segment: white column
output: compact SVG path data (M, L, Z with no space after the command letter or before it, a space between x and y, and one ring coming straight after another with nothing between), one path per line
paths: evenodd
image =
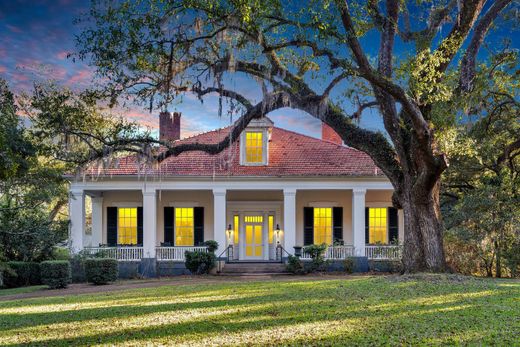
M103 197L91 197L92 209L92 227L91 246L95 247L99 246L99 244L103 243L102 238L102 233L103 211Z
M71 251L72 253L76 253L80 252L83 248L83 240L85 232L85 195L83 189L79 190L71 190L69 197L69 208L70 230L70 238L69 242Z
M224 251L227 246L226 240L227 238L225 230L227 226L226 221L226 189L213 189L214 201L214 207L213 211L214 217L214 223L213 227L214 233L214 240L218 242L219 247L215 254L218 256ZM221 256L225 257L225 254Z
M284 189L284 227L283 231L284 243L284 247L289 254L294 254L294 247L296 244L296 189Z
M151 190L143 190L143 258L156 258L156 240L157 230L156 226L157 224L156 220L157 216L156 197L156 193L155 189Z
M365 256L365 199L366 189L353 189L352 196L352 222L353 240L353 244L355 248L355 256Z

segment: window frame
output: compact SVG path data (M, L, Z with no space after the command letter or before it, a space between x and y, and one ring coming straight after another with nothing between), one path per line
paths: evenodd
M118 245L131 246L138 246L139 236L138 207L136 206L118 206L117 209L117 236L116 240ZM121 226L121 218L129 219L133 219L133 216L125 217L120 216L121 210L135 210L135 243L124 243L120 242L121 232L121 227L126 229L134 227L132 226ZM129 238L125 231L125 239ZM133 234L129 236L133 239Z
M386 211L386 227L385 229L386 241L385 243L381 243L381 245L389 245L391 244L389 239L390 237L389 232L390 234L389 225L389 209L386 203L385 206L377 204L373 204L375 205L367 205L368 211L368 216L366 217L368 221L368 241L365 245L379 245L376 243L370 243L370 209L385 209Z
M331 210L330 211L330 217L325 216L325 218L330 218L330 227L328 232L330 233L330 238L328 242L324 242L329 246L333 245L334 240L333 233L334 222L333 215L333 206L313 206L313 244L318 245L323 244L316 241L316 210L325 209Z
M269 157L268 150L269 136L268 129L263 127L250 127L252 128L247 128L241 133L240 142L240 165L247 166L264 166L268 165L268 161ZM259 162L248 162L246 155L246 141L247 133L262 133L262 160Z
M174 208L174 219L173 223L174 235L173 243L175 247L194 247L195 245L195 206L177 206L172 208ZM191 217L192 222L191 225L191 230L192 234L191 238L192 240L192 244L190 245L178 245L177 242L177 234L178 230L177 221L178 214L177 211L179 209L190 209L192 210Z

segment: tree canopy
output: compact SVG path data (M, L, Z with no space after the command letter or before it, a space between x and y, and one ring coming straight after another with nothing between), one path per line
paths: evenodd
M439 143L439 136L457 124L457 120L471 115L476 104L497 86L491 83L482 89L475 87L479 63L488 66L494 62L479 55L491 27L505 23L515 30L516 21L508 16L519 3L511 0L499 0L487 5L485 0L461 0L405 2L399 0L351 2L336 0L323 1L233 0L224 1L198 0L140 2L126 1L116 3L95 0L88 15L78 20L83 29L78 38L78 59L89 59L102 83L97 92L114 103L127 99L146 104L150 109L167 107L182 94L193 93L202 100L208 95L215 94L221 98L220 114L224 103L240 116L228 138L218 144L181 146L164 143L168 149L153 158L158 161L187 150L202 150L215 154L235 140L251 119L261 117L274 110L289 107L303 111L323 121L338 132L346 144L367 153L389 178L395 188L394 205L403 208L407 230L403 260L406 271L445 269L439 199L441 176L448 166L448 160ZM229 83L235 76L247 76L259 83L260 96L258 101ZM356 121L369 108L377 108L385 133L362 128ZM110 147L129 149L128 142ZM131 151L144 152L136 142ZM497 63L494 69L503 70L503 63ZM509 51L513 59L517 59L517 52ZM93 160L100 155L93 150ZM503 49L502 44L492 49ZM398 52L398 46L407 48Z

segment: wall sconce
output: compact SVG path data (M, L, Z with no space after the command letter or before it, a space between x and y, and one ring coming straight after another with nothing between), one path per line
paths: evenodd
M228 238L229 241L231 239L231 235L233 231L231 224L229 224L226 230L226 234Z
M277 240L279 240L281 231L278 223L276 226L275 232Z

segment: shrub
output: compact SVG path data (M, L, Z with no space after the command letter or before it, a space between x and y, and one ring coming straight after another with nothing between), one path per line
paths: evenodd
M53 260L70 260L71 258L70 252L68 248L62 247L55 247L52 252L52 256L51 254Z
M304 247L304 252L308 253L311 258L311 262L309 268L310 272L320 271L324 270L327 263L325 259L324 254L327 248L327 244L323 244L319 245L312 245Z
M204 246L205 246L208 248L208 252L213 253L217 250L219 245L217 241L213 240L208 240L204 242Z
M346 273L351 274L354 272L355 263L353 259L348 257L346 258L345 258L343 262L344 270Z
M210 270L214 268L216 263L216 258L215 253L211 252L193 251L195 252L185 251L185 265L188 270L193 274L206 274L210 272Z
M287 261L286 267L287 271L288 271L295 274L304 274L305 270L302 262L298 257L291 255L288 258L288 263Z
M0 261L0 287L3 287L4 285L4 279L5 277L10 275L15 276L16 274L9 266L6 262L4 262Z
M7 287L12 288L24 286L35 285L41 284L40 273L40 265L35 262L30 262L12 261L7 263L7 266L12 270L5 273L4 276L4 285Z
M86 259L84 263L85 263L85 273L87 281L96 285L101 285L116 281L118 277L118 262L116 259L106 258L94 258L92 259Z
M40 264L41 276L42 283L46 285L51 289L62 288L66 288L71 280L71 270L69 261L61 260L54 260L52 261L45 261Z

